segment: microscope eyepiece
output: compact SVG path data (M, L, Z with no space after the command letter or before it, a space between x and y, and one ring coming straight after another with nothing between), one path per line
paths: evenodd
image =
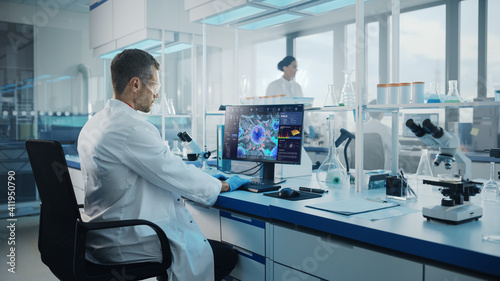
M408 119L406 122L406 126L418 137L420 137L424 136L426 133L426 131L418 124L413 121L413 119Z
M177 135L182 142L186 142L186 139L184 137L182 132L179 132Z
M191 142L192 140L191 136L186 132L183 132L182 135L186 142Z
M431 119L425 119L422 124L423 128L430 134L435 138L437 139L442 137L444 133L443 129L434 125L430 120Z

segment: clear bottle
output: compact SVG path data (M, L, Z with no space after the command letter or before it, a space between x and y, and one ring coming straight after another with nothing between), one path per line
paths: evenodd
M329 133L329 149L328 154L326 158L323 162L318 169L316 174L316 178L319 184L322 188L337 187L342 187L346 184L349 184L348 177L346 170L340 161L335 143L334 126L334 116L330 115L327 120Z
M446 96L446 102L461 102L463 101L461 97L460 96L458 89L458 81L456 80L450 80L449 83L449 88L448 92Z
M240 80L240 103L243 104L249 104L247 103L248 93L248 79L246 75L241 75Z
M495 162L490 162L490 180L487 182L483 184L481 192L482 196L482 201L485 202L495 202L498 200L499 192L499 186L496 182L494 178L494 174Z
M351 70L344 70L344 76L345 78L343 87L341 97L339 104L341 106L354 106L356 103L356 98L354 89L353 85L351 81L351 75L353 71Z
M334 86L333 84L329 85L328 86L328 91L324 106L338 106L339 104L337 99L335 95Z

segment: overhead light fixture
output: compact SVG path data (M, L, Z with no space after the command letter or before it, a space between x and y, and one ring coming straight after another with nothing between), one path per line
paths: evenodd
M169 45L164 47L163 52L163 53L167 54L176 52L184 50L191 48L191 44L184 43L180 43L180 42L178 43L171 44ZM154 54L161 54L162 52L162 50L160 49L156 51L155 50Z
M215 15L211 17L205 19L200 22L215 25L221 25L233 23L254 17L256 17L273 11L267 7L264 7L255 5L245 4L247 5L237 7L233 9Z
M314 14L320 14L334 10L353 5L353 7L356 3L356 0L326 0L328 1L323 0L323 1L314 2L314 3L307 5L302 6L296 9L297 11ZM369 0L364 0L365 2Z
M161 40L147 39L141 41L128 46L125 48L123 49L137 49L146 50L151 49L160 45L161 45Z
M263 17L247 22L241 23L243 24L237 27L241 29L251 30L255 30L266 27L273 26L292 21L300 19L306 16L297 13L283 12L284 13L279 13L271 15L272 16Z
M123 50L128 49L137 49L146 50L146 51L159 46L161 45L161 40L150 39L146 39L130 45L129 45L124 48L121 48L108 53L104 54L98 57L105 59L112 59L118 54L122 52Z
M311 2L311 0L261 0L259 3L266 5L267 5L280 8L287 8L293 6L294 6L308 2Z
M104 54L100 56L99 57L103 59L113 59L115 56L123 51L124 50L121 49L117 50Z

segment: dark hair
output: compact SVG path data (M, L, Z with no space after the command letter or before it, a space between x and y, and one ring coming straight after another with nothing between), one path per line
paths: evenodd
M294 61L297 60L292 56L286 56L284 59L279 62L277 66L278 70L283 71L283 67L288 66Z
M111 71L113 89L116 94L121 95L132 77L137 77L142 81L146 83L153 77L151 66L153 66L158 70L160 69L160 65L152 55L145 51L137 49L127 49L116 55L113 60L110 67Z

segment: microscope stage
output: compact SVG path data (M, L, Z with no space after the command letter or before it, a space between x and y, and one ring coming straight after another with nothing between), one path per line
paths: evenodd
M450 206L441 206L423 207L422 212L423 216L428 219L434 219L453 224L458 224L478 219L482 216L483 212L482 207L471 204L464 204L448 207Z

